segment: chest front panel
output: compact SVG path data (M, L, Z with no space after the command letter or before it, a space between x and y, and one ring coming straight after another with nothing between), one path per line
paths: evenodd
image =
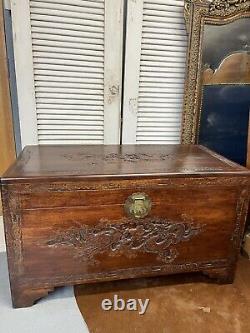
M12 186L13 194L18 192L19 207L17 212L20 222L21 259L23 264L23 277L29 279L50 278L61 280L70 273L72 282L82 275L96 278L96 274L121 274L111 272L130 272L143 267L148 270L173 269L180 265L229 259L235 250L234 235L237 231L237 212L244 189L237 187L237 179L215 178L174 178L172 179L158 179L113 181L52 183Z

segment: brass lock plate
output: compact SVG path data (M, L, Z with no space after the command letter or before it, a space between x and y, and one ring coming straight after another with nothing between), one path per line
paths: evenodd
M151 201L149 197L149 196L144 193L133 193L132 195L127 198L124 208L126 213L129 217L139 218L143 218L147 216L150 213L152 205Z

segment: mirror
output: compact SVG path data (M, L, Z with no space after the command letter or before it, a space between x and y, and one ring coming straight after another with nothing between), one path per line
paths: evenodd
M202 144L211 149L238 163L245 165L247 157L248 124L249 120L250 98L250 0L216 0L210 1L194 0L185 2L185 14L189 36L189 45L183 119L182 136L182 143L197 143Z

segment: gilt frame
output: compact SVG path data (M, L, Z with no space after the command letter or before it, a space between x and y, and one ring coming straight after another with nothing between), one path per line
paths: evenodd
M192 144L197 143L199 131L200 118L202 107L202 87L201 83L202 75L201 71L202 61L203 33L205 24L222 25L232 22L240 18L250 17L250 0L185 0L184 15L186 21L187 31L189 35L189 42L187 56L187 71L184 92L184 99L182 125L181 136L181 144Z

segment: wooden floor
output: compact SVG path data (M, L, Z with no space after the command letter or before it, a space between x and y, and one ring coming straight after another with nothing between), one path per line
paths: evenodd
M250 261L242 257L239 262L235 282L231 285L219 285L212 283L206 278L200 275L183 275L167 277L121 281L106 283L102 283L75 287L75 293L79 308L88 326L91 333L199 333L245 333L250 332ZM150 301L146 314L140 316L137 312L129 311L103 311L101 308L101 301L106 298L113 299L115 293L125 300L132 298L140 298L144 300L149 297Z

